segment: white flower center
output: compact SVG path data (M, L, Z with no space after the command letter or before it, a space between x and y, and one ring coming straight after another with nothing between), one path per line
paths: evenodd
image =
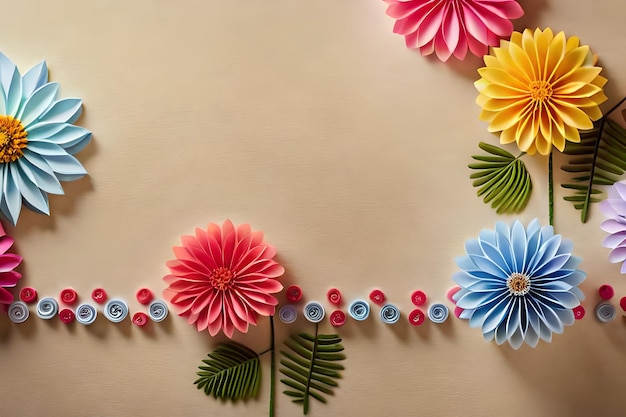
M518 273L512 273L507 279L506 284L511 294L517 296L522 296L528 293L530 290L531 285L530 278L524 274Z

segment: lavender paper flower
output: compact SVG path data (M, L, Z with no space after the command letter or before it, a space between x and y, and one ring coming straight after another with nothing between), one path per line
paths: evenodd
M600 202L600 209L607 218L601 225L601 228L609 234L603 241L602 246L612 249L609 255L609 262L614 263L622 262L621 273L626 273L626 190L626 181L621 181L613 184L608 191L608 197L604 201Z
M13 62L0 52L0 210L15 226L23 204L31 210L45 214L49 214L48 194L64 194L60 181L73 181L84 176L86 171L77 159L72 156L86 146L92 137L88 130L73 125L82 112L82 100L75 98L57 99L58 83L48 83L48 69L43 61L28 71L22 76Z
M511 227L501 222L496 223L495 230L482 230L477 239L471 239L466 242L467 255L457 258L456 262L462 271L455 274L452 279L462 288L452 297L462 310L460 318L469 320L470 327L480 327L486 341L495 340L498 346L506 341L516 350L525 342L534 348L540 339L550 343L553 333L562 334L565 325L572 325L575 319L572 309L578 306L585 296L577 286L587 277L583 271L576 269L582 259L571 255L573 244L554 232L551 226L541 227L535 218L526 228L517 220Z

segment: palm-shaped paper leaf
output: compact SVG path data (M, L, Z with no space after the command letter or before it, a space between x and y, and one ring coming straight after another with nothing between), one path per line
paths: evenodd
M261 378L261 368L258 354L246 347L234 342L228 342L218 346L214 352L208 354L209 359L203 360L204 365L200 366L200 371L196 374L200 377L194 382L198 389L204 389L206 395L231 401L244 400L256 396L258 392Z
M470 179L474 180L472 184L475 187L480 187L477 192L477 196L483 196L483 200L486 204L491 203L491 207L495 209L498 214L520 212L526 205L530 197L532 189L532 181L524 163L519 159L524 153L516 157L503 149L480 141L479 146L488 155L472 155L473 160L480 161L467 166L476 171L470 175Z
M564 200L572 202L575 208L581 211L581 222L586 222L590 205L602 200L601 196L602 192L597 186L614 184L626 170L626 130L614 121L605 118L596 123L593 129L581 132L581 141L577 143L568 143L563 153L572 156L568 164L562 166L561 169L574 175L570 182L561 186L565 188L574 190L573 195L565 196Z
M337 335L319 335L313 336L309 334L302 333L292 336L283 343L291 350L281 352L282 358L280 362L282 366L280 372L288 378L280 380L289 387L284 393L293 398L293 403L299 403L303 405L303 414L307 414L309 410L310 398L312 397L319 401L326 403L325 395L333 395L333 388L338 386L336 379L341 378L339 371L345 369L339 362L346 358L342 352L344 348L341 344L341 338Z

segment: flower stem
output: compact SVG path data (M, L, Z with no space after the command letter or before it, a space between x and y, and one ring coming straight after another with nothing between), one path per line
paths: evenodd
M270 321L271 335L270 348L269 350L271 353L270 386L269 413L269 417L274 417L274 406L275 384L275 339L274 320L274 316L270 314Z
M553 152L549 152L549 163L548 172L549 176L548 180L549 214L549 224L554 227L554 201L553 168Z

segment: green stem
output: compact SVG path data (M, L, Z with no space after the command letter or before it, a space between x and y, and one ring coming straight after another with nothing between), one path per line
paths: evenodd
M549 176L548 180L549 208L549 224L554 227L554 201L553 168L553 154L551 151L549 154L549 165L548 170Z
M270 348L269 350L271 353L270 386L269 414L269 417L274 417L274 406L275 384L275 347L275 337L274 320L274 316L270 314L270 321L271 335Z

